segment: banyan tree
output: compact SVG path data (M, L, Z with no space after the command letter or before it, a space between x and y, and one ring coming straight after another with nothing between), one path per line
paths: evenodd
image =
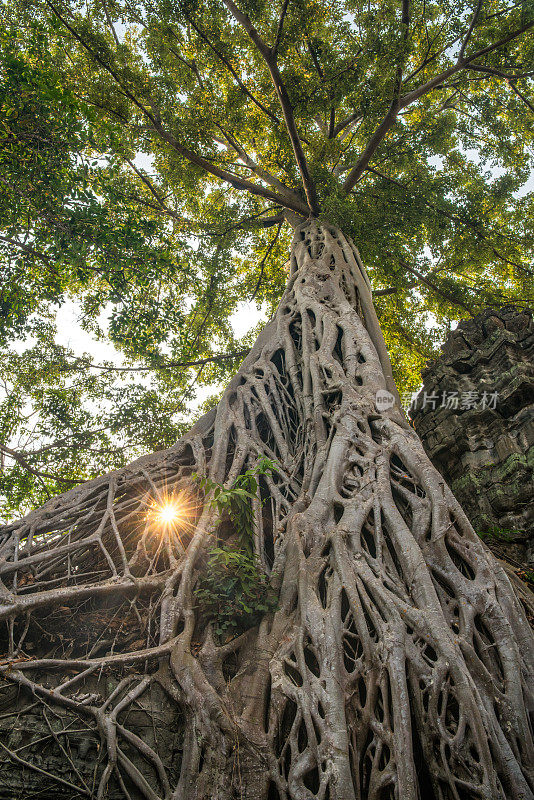
M374 307L373 287L381 299L427 292L459 309L515 280L516 243L499 239L474 201L481 185L463 185L462 136L470 135L513 175L525 117L531 110L528 57L532 49L527 5L499 2L307 3L161 2L78 5L50 1L29 11L44 16L72 50L64 75L104 109L123 104L125 131L141 127L162 161L182 173L183 185L169 200L150 183L152 202L178 226L233 202L248 213L240 225L249 238L291 231L285 287L275 311L219 400L177 443L65 492L1 529L0 797L144 800L521 800L533 797L533 636L507 575L476 534L446 483L429 461L401 406L381 326L391 328L395 304ZM223 556L219 584L248 568L248 583L258 581L261 601L225 628L205 600L218 589L205 576ZM431 156L450 152L450 182L433 185ZM443 248L429 273L410 265L422 246ZM503 187L501 216L509 224L516 207ZM472 236L472 264L460 263L468 237ZM126 23L135 27L139 41L123 39ZM502 135L510 124L510 151Z

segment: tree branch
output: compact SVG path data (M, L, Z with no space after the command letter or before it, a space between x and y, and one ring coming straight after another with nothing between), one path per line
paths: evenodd
M53 774L30 762L22 758L4 744L0 742L0 746L5 751L9 758L19 764L25 769L32 770L68 788L78 794L82 794L89 798L95 795L87 789L85 789L79 785L77 786L62 778Z
M158 112L154 107L150 110L124 85L116 71L99 56L65 18L50 0L46 0L47 5L72 35L90 55L92 59L110 74L125 95L149 120L153 127L168 144L188 161L214 176L228 183L238 190L246 190L255 195L260 196L299 213L307 215L308 209L304 203L292 201L225 170L213 164L205 158L192 151L183 145L168 131L164 127Z
M84 482L83 480L79 480L60 477L54 475L34 468L20 453L8 447L4 444L0 442L0 450L10 457L31 474L39 478L48 478L57 482L61 482L71 484L79 484Z
M534 112L534 106L520 91L514 84L512 80L508 78L507 82L510 87L515 94L525 103L532 112Z
M480 238L488 240L488 236L482 231L479 224L474 221L449 212L423 197L418 198L429 208L453 221L471 228L475 231ZM418 197L410 188L399 181L371 167L367 167L367 171L372 173L385 180L394 184L408 194L413 196ZM498 230L492 230L492 234L508 240L515 243L512 238Z
M372 295L373 293L373 297L387 296L396 293L400 290L396 287L388 287L390 288L383 289L373 290Z
M169 45L167 45L171 53L182 63L192 71L196 78L201 89L205 87L204 86L199 70L195 61L193 60L190 61L185 58L177 51ZM174 38L178 38L172 28L169 28L168 31Z
M483 4L483 0L478 0L476 8L473 14L469 28L467 33L462 43L459 53L458 58L458 62L462 61L464 56L465 50L474 30L477 21Z
M343 191L348 194L354 187L368 166L371 159L389 130L395 123L400 107L399 101L396 101L390 108L386 115L373 134L356 164L350 171L343 185Z
M521 79L534 76L534 71L527 72L517 75L511 75L492 67L477 65L469 65L466 69L479 72L484 73L501 78L506 81L512 90L527 106L530 110L534 112L534 106L529 99L525 97L519 89L515 85L515 81Z
M131 168L149 190L154 197L158 203L160 207L168 213L172 211L167 208L162 197L161 198L159 194L154 186L148 177L143 174L135 165L131 160L126 157L125 156L125 160Z
M329 117L328 131L327 135L329 139L333 139L333 134L335 127L335 107L331 105Z
M281 230L283 222L280 222L275 235L270 243L266 252L260 263L260 274L257 283L250 298L251 302L255 297L260 287L263 276L265 264L275 244L279 237Z
M301 201L296 193L287 187L278 179L266 170L259 166L248 154L233 135L225 130L221 125L216 123L217 126L226 140L238 155L245 165L251 169L256 175L266 183L279 191L282 195L295 202Z
M18 241L18 240L0 235L0 240L14 246L31 255L39 259L45 263L49 266L53 264L53 260L52 258L30 246Z
M84 359L77 359L73 366L77 363L85 364L89 368L96 369L108 372L134 372L153 371L171 369L177 367L185 368L193 366L203 366L209 363L214 363L237 358L243 358L250 352L250 348L241 350L225 354L220 354L200 359L185 361L168 361L161 365L133 367L124 367L96 364Z
M275 51L267 46L252 23L249 17L238 8L232 0L224 0L225 4L235 19L244 29L264 59L270 73L284 117L287 129L308 202L309 209L314 214L318 214L318 202L315 187L311 177L294 118L293 110L287 90L283 82L277 64Z
M534 26L534 20L517 29L500 40L461 60L457 60L454 65L399 99L393 101L386 115L376 129L356 164L352 169L347 177L342 189L347 193L351 191L367 167L372 157L382 141L395 122L399 111L431 91L456 73L465 68L473 61L513 40ZM471 35L469 30L467 36Z
M472 71L476 71L500 77L506 80L517 80L532 77L534 76L534 70L518 74L517 75L509 74L498 69L490 66L472 64L467 66L466 69Z
M416 69L405 78L404 83L407 84L418 74L433 61L449 49L454 46L455 43L461 39L461 35L457 36L444 46L437 51L431 56L428 56L434 44L437 40L446 26L447 19L438 29L438 30L432 41L427 43L427 50L422 62Z
M315 68L319 76L323 80L324 78L324 73L321 67L314 49L308 37L306 37L307 46Z
M208 46L225 66L233 77L240 88L247 97L267 116L277 125L280 125L280 120L259 100L255 96L245 85L238 74L229 61L212 43L202 30L198 26L193 18L184 13L184 15L199 36Z
M465 304L437 286L424 275L404 261L399 259L399 263L402 267L410 272L429 288L439 296L456 306L465 310L473 318L475 315L469 305ZM392 252L390 255L394 255Z
M281 38L284 22L287 10L289 4L289 0L284 0L280 16L276 35L275 42L272 49L275 56L277 54Z
M361 111L356 111L341 121L334 127L331 138L335 138L346 128L361 118Z
M119 46L120 44L119 40L112 21L109 12L107 5L106 0L102 0L102 3L107 23L111 31L114 40L116 45Z
M409 36L410 12L410 0L403 0L402 5L402 12L401 23L403 27L403 42L405 46ZM402 88L403 72L404 63L406 58L406 53L404 50L398 62L395 81L394 99L398 99Z

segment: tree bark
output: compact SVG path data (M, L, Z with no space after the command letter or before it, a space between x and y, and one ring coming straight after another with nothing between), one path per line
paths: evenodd
M218 404L177 445L66 493L4 530L0 554L0 616L5 622L1 727L14 729L1 754L6 785L16 786L20 776L35 789L62 780L66 796L162 800L473 800L533 798L532 689L534 685L532 634L504 571L482 544L397 405L377 408L377 391L396 394L389 361L372 302L370 284L355 246L339 230L311 219L295 230L288 286L273 320L267 325ZM220 643L199 608L194 589L215 533L223 539L233 535L201 495L193 472L228 485L265 455L277 463L280 471L262 476L255 505L255 549L279 596L278 610L230 641ZM189 524L180 530L158 527L150 510L153 501L189 496ZM50 754L37 756L44 736Z

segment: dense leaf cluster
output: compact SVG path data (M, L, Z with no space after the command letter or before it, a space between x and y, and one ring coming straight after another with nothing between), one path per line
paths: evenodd
M258 496L258 485L257 476L276 469L275 464L264 456L255 467L247 470L237 478L228 489L204 477L198 480L199 485L209 494L211 504L217 509L221 519L228 519L233 527L230 539L210 549L205 570L200 579L195 594L208 618L213 621L215 635L223 638L256 625L264 614L275 610L277 606L277 597L261 564L254 546L254 515L252 503Z
M533 194L524 188L533 165L533 18L530 4L488 0L474 5L463 0L376 2L297 0L282 3L178 0L99 0L85 5L74 0L8 0L1 10L0 152L0 338L9 354L2 367L2 439L4 516L19 512L58 490L142 451L172 444L190 416L196 387L221 385L253 340L253 332L238 342L230 320L241 302L252 300L269 316L278 302L287 277L291 215L316 214L340 226L357 243L372 279L378 312L401 390L416 389L420 368L454 321L488 304L532 299ZM57 312L71 303L84 330L114 347L107 362L57 339ZM57 392L61 395L62 414L52 413Z

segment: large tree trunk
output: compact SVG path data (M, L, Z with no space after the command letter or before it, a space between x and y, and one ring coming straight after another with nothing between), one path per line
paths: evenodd
M2 616L7 622L0 727L17 729L3 745L0 786L39 789L42 797L76 797L206 800L328 800L453 800L533 797L532 690L534 686L531 631L504 573L480 541L398 407L377 410L376 392L393 388L390 366L372 304L369 282L354 245L338 230L311 220L296 230L288 286L277 313L264 330L215 411L205 416L178 445L71 491L4 530L0 564ZM154 498L181 490L199 498L193 471L228 485L263 456L276 460L281 472L262 475L255 510L255 547L280 597L278 610L235 638L221 645L198 610L194 589L217 525L212 505L197 502L190 532L162 532L146 512ZM232 534L223 524L220 537Z

